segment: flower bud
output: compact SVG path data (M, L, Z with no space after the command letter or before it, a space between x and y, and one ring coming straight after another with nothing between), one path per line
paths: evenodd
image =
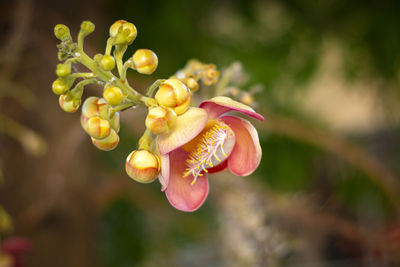
M85 36L86 36L90 34L95 30L95 26L92 22L88 21L83 21L81 25L81 33Z
M199 86L198 82L195 79L191 78L187 78L185 82L186 86L192 91L190 92L194 92L198 90Z
M101 59L100 62L101 66L106 70L111 70L115 68L115 60L112 56L108 55L104 55Z
M65 77L71 74L71 64L58 64L57 66L56 73L58 77Z
M203 70L201 73L201 78L204 84L206 85L210 85L215 84L218 80L219 75L219 71L215 70L215 65L210 64L208 69Z
M105 100L102 98L91 96L93 97L88 97L84 102L82 106L82 112L80 120L82 128L89 134L88 129L88 121L91 117L98 116L102 108L107 108L107 104Z
M119 20L115 22L111 25L111 26L109 30L109 33L110 37L116 37L118 33L119 29L122 25L123 24L127 22L124 20Z
M70 34L69 28L65 25L61 24L57 24L54 29L54 33L57 39L61 40L61 41L69 37L71 37Z
M69 89L69 85L67 84L65 80L59 78L55 80L52 85L52 89L54 93L54 94L59 95L66 93Z
M67 112L75 112L79 108L81 101L81 100L79 97L78 99L70 97L69 95L63 94L59 96L59 104L62 109Z
M177 117L176 113L170 108L161 106L159 106L151 109L150 109L145 121L145 124L148 129L150 129L153 134L157 135L166 133L170 131L175 125Z
M156 69L158 65L158 60L157 56L152 50L146 49L138 49L134 54L132 58L134 67L139 73L144 74L152 74Z
M155 98L159 104L171 108L175 111L177 115L183 114L189 108L190 104L191 96L190 92L186 86L179 79L171 78L162 83L155 96Z
M106 120L98 116L95 116L88 119L87 124L87 131L90 136L97 139L103 139L110 135L111 127L110 123Z
M115 130L113 129L111 129L110 133L106 138L102 139L96 139L92 137L92 143L99 149L104 151L108 151L112 150L118 145L119 141L119 137Z
M131 152L127 158L125 166L127 174L134 180L141 183L150 183L154 181L159 174L160 170L160 160L157 156L150 152L146 150L139 149Z
M115 45L128 44L128 45L132 43L135 39L137 35L137 30L134 24L127 22L124 20L118 20L110 27L110 31L109 32L111 37L115 37L114 42Z
M111 87L106 88L103 93L103 96L105 100L109 104L113 106L119 105L122 102L123 98L123 94L120 88L119 88L115 86L111 86Z

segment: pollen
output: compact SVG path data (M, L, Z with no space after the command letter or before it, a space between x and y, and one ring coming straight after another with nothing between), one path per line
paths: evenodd
M202 172L208 173L208 168L211 168L223 162L230 154L234 146L235 138L233 131L229 126L220 120L213 120L208 122L204 130L193 140L194 144L189 144L190 149L190 153L186 162L186 169L183 177L193 176L192 184L194 184L199 176L203 176Z

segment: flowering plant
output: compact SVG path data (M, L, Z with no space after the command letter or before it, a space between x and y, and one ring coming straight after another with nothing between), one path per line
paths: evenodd
M236 111L263 121L263 116L258 114L249 106L224 96L218 96L202 102L199 107L192 107L193 95L201 86L210 86L218 83L219 73L214 64L205 64L195 60L189 61L185 68L167 79L156 80L147 90L146 95L141 94L130 85L126 77L127 69L133 69L142 74L151 75L158 67L158 59L155 53L148 49L139 49L127 60L123 63L123 56L129 46L135 39L137 35L136 27L131 23L119 19L110 28L110 34L104 54L97 54L91 59L83 50L84 38L94 31L94 24L88 21L83 22L76 42L73 41L67 26L59 24L55 26L55 36L60 40L58 58L64 63L58 64L56 72L58 77L52 84L53 93L59 95L59 104L64 111L75 112L80 106L84 87L89 84L97 84L103 86L103 98L92 96L86 99L82 106L81 125L97 148L107 151L115 148L119 144L120 112L139 104L147 107L148 113L145 121L146 129L139 141L138 149L131 152L126 159L126 172L133 180L143 183L150 183L159 178L162 188L171 204L176 208L183 211L193 211L200 207L207 196L209 187L206 173L214 173L228 168L234 175L247 176L257 168L261 158L261 150L256 129L246 119L224 114L231 111ZM80 63L89 68L89 72L72 72L72 65Z

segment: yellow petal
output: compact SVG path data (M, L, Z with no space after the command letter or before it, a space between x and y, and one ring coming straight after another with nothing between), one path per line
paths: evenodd
M206 124L208 119L208 115L206 110L200 108L192 107L188 109L188 111L181 115L177 117L177 120L175 126L171 131L166 134L157 136L159 149L161 154L166 154L185 144L191 140L195 137L202 131Z

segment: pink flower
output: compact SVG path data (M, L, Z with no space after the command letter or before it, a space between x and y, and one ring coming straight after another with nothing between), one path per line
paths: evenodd
M162 188L172 206L180 210L188 212L198 209L206 199L209 191L209 184L206 173L215 173L228 168L231 173L240 176L250 175L259 165L262 153L257 132L250 122L238 117L224 114L231 111L237 111L259 120L263 121L263 117L251 108L227 97L215 97L200 104L199 108L191 107L188 111L177 118L175 128L167 134L158 136L158 145L161 155L161 173L159 177Z

